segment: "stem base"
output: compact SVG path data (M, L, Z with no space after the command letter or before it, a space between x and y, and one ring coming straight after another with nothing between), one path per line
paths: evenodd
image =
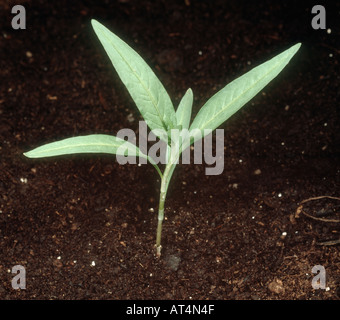
M156 254L157 258L160 258L161 254L161 250L162 246L160 245L158 246L156 246Z

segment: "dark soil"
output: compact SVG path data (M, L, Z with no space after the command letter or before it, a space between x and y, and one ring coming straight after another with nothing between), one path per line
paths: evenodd
M298 209L302 201L314 197L339 195L340 165L339 161L340 5L335 1L325 5L327 16L327 30L314 30L311 25L313 4L297 1L178 1L97 1L22 1L27 13L27 30L14 30L11 26L13 2L0 1L0 118L0 299L329 299L334 300L340 297L339 218L339 199L324 198L306 202ZM93 133L115 133L122 128L138 129L138 111L111 65L90 25L90 18L96 18L129 43L148 61L166 87L176 106L188 87L192 87L195 98L194 114L212 94L238 76L297 42L303 42L301 49L284 71L260 94L225 124L225 169L220 176L205 176L204 165L179 165L173 177L167 199L162 241L163 245L162 257L157 259L154 252L159 186L158 174L151 165L120 165L111 156L87 155L34 160L25 158L22 153L44 143L71 136ZM26 270L26 289L13 290L11 268L21 264ZM326 272L326 289L312 289L312 267L322 265Z

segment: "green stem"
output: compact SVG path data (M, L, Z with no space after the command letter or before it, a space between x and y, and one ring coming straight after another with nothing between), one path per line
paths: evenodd
M164 209L165 197L165 193L163 193L161 192L159 203L158 218L157 232L156 239L156 247L157 253L156 251L157 257L160 257L161 253L161 247L162 249L161 242L162 224L163 223L164 215Z
M169 183L171 179L173 173L178 161L182 148L181 150L182 145L180 145L180 148L176 148L176 144L174 148L175 152L172 151L170 146L168 146L168 162L166 166L163 174L161 177L161 183L160 194L158 214L158 222L156 240L156 251L157 257L161 257L161 247L162 249L161 243L162 225L164 218L164 206Z
M158 218L158 222L156 240L156 251L157 257L160 257L161 253L161 247L162 249L161 243L162 225L164 218L164 207L166 196L168 186L173 170L173 166L177 165L175 164L169 163L166 167L161 180L160 198L159 201Z

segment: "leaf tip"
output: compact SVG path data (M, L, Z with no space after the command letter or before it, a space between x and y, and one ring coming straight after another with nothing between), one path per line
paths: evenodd
M299 50L302 44L300 41L299 43L297 43L291 47L292 51L294 51L294 54Z
M103 26L101 23L94 19L91 19L91 23L92 27L96 33L98 31L100 27L104 27Z
M97 25L95 24L99 24L99 22L97 20L93 19L91 19L91 22L92 26Z
M24 152L23 155L28 158L31 158L30 151L26 152Z

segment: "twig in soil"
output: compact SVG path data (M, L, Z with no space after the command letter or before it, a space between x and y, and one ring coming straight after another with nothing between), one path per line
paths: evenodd
M333 245L340 244L340 239L336 240L332 240L320 242L315 243L318 245L330 246Z
M339 197L327 196L319 196L315 197L312 197L304 200L300 202L300 204L296 211L296 216L297 216L301 213L302 213L306 216L312 219L324 222L340 223L340 220L336 219L327 219L313 216L305 212L302 208L303 208L303 204L310 201L323 199L325 198L337 200L340 200L340 198ZM318 242L315 244L319 245L326 246L336 245L340 243L340 239L336 240L331 240Z
M327 219L313 216L307 213L302 209L303 207L303 205L302 204L310 201L322 199L327 198L336 200L340 200L340 198L339 197L327 196L319 196L315 197L312 197L304 200L300 202L300 206L297 208L296 212L297 216L299 213L303 213L306 216L315 220L321 221L324 222L340 223L340 220L336 219Z
M309 201L322 199L324 198L327 198L331 199L340 200L340 198L339 197L329 196L318 196L316 197L312 197L304 200L299 203L301 204Z

